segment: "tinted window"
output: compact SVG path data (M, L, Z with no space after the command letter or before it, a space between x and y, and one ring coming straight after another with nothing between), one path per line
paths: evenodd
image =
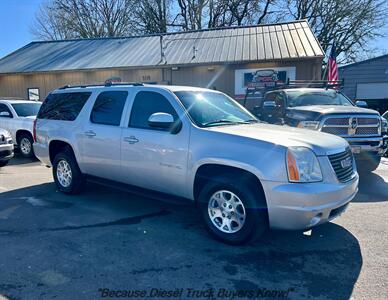
M12 106L16 112L19 117L37 116L35 115L37 115L41 106L41 103L31 102L33 103L18 103L12 104Z
M162 95L158 93L154 92L150 92L139 92L136 96L132 107L129 126L138 128L155 129L148 125L148 120L150 116L154 113L160 112L167 113L171 114L174 118L174 120L177 120L177 115L174 109L167 99Z
M292 107L302 106L317 105L341 105L352 106L353 104L342 94L336 91L332 90L317 91L311 90L313 91L305 90L297 90L293 91L287 91L289 102L289 106Z
M75 92L73 93L65 93L49 94L46 99L43 103L39 112L37 118L41 119L64 120L71 121L75 120L90 96L92 92Z
M5 117L12 118L12 114L8 108L7 105L3 104L0 104L0 114L1 112L5 112L9 113L9 116L0 116L1 117Z
M100 93L95 102L91 115L90 119L92 123L102 124L107 125L112 125L119 126L123 110L128 93L124 91L109 91Z

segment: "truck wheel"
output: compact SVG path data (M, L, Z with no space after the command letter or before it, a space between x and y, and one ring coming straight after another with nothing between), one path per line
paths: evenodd
M69 148L66 148L56 155L53 162L53 174L54 180L59 190L64 193L69 194L76 194L81 192L85 184L85 177L81 172L76 161L75 157L73 153Z
M9 160L5 161L0 161L0 167L2 167L6 166L9 162Z
M33 152L33 141L32 137L28 134L26 133L22 133L19 137L17 143L18 141L18 147L22 156L28 158L29 158L33 157L34 153Z
M226 177L221 177L206 183L199 195L198 203L208 231L217 239L225 243L235 245L246 243L254 238L262 235L267 230L268 226L267 208L264 196L260 193L255 191L245 182Z
M377 169L381 161L381 157L376 155L372 155L374 156L366 157L358 161L356 159L357 168L360 174L361 173L366 173L374 171Z

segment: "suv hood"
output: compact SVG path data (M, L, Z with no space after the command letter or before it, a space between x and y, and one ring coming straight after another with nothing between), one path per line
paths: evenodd
M249 138L267 142L277 145L282 145L286 147L297 146L302 146L313 150L316 155L326 155L343 151L347 147L349 146L346 140L337 136L316 131L285 126L273 125L260 123L258 124L247 124L209 127L208 130L236 136Z
M313 112L318 113L322 115L327 114L371 114L378 115L378 112L374 110L370 109L362 108L354 106L331 105L310 105L308 106L302 106L287 108L291 111L298 111Z

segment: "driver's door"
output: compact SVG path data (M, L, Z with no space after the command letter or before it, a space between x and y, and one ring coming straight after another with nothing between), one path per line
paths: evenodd
M121 140L121 169L122 178L126 183L162 192L183 196L186 190L186 184L188 152L190 127L184 124L179 132L174 135L167 130L159 129L149 126L148 119L152 114L160 112L171 114L176 121L178 117L177 109L173 107L174 99L166 93L165 95L158 91L145 91L141 90L135 95L129 117L128 127L122 129Z

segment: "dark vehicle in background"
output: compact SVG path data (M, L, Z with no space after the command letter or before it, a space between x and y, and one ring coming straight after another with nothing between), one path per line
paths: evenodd
M355 104L348 98L338 90L328 86L324 88L288 86L286 85L280 88L274 89L265 93L260 106L255 109L255 113L259 119L269 123L283 125L320 131L340 136L346 139L349 143L358 163L360 170L367 171L374 171L378 166L387 146L383 139L384 125L383 119L378 112L367 108L365 101L357 101Z
M386 157L388 157L388 122L388 111L386 111L382 116L382 131L384 142L385 147L386 149L384 155Z

